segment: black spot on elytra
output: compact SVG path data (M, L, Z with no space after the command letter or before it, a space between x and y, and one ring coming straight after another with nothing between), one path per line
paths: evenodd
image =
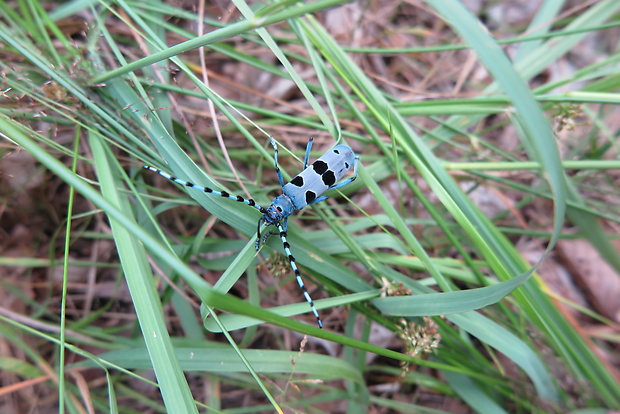
M336 179L335 174L332 172L334 171L329 170L322 175L322 180L325 185L329 187L330 187L335 183Z
M339 150L335 149L332 151L337 154L340 154Z
M296 176L290 183L298 187L302 187L304 184L304 182L303 177L299 176Z
M316 199L317 196L316 193L315 193L311 191L306 191L305 196L307 205L308 204L309 204Z
M328 165L324 161L318 160L312 164L314 170L317 174L321 175L326 171L328 170Z

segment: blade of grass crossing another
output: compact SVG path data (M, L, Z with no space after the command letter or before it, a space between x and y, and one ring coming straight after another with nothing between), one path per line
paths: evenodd
M120 223L110 217L112 232L128 286L130 291L144 338L159 385L165 405L174 412L189 413L197 413L198 411L188 384L177 359L164 320L162 306L154 283L155 279L151 271L143 244L138 240ZM88 138L93 151L94 161L103 195L107 199L121 211L130 214L132 210L131 205L124 192L118 190L124 187L113 175L113 171L119 171L110 162L108 148L102 144L102 137L92 134ZM127 219L134 220L128 214Z

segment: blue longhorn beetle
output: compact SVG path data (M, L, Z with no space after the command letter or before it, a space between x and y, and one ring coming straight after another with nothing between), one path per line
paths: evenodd
M270 136L270 142L274 150L274 160L276 173L282 189L282 194L273 199L270 206L266 208L259 205L251 198L247 199L227 193L196 185L173 176L153 167L145 165L143 168L150 170L180 185L247 204L261 212L262 216L258 219L256 246L257 251L270 235L279 235L291 267L295 273L298 284L316 319L319 327L324 327L321 319L301 277L300 272L287 240L288 218L293 212L301 210L308 205L315 204L327 199L329 197L320 195L328 190L340 188L353 182L357 176L357 163L360 157L355 155L351 148L345 145L336 145L308 167L308 162L314 138L309 137L304 158L304 170L285 185L278 163L278 148L275 140ZM274 225L279 232L268 232L261 237L261 222L267 226ZM338 182L352 166L354 167L353 175L345 180Z

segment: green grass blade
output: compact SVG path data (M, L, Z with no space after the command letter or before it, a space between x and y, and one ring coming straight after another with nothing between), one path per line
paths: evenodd
M134 304L149 354L149 363L155 371L165 404L170 409L180 413L197 413L198 411L187 382L176 356L164 321L162 304L154 284L154 278L149 265L144 247L122 224L110 217L110 222L129 289L134 299ZM119 189L123 185L113 176L114 166L109 160L109 152L101 142L101 137L92 134L89 141L92 148L103 196L114 206L127 214L127 220L132 220L130 203Z

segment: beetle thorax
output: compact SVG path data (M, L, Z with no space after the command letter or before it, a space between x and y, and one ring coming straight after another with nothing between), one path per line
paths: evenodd
M269 207L267 207L266 212L262 217L263 221L268 224L274 224L278 223L282 220L289 216L295 209L293 204L290 198L285 195L280 195L274 199Z

